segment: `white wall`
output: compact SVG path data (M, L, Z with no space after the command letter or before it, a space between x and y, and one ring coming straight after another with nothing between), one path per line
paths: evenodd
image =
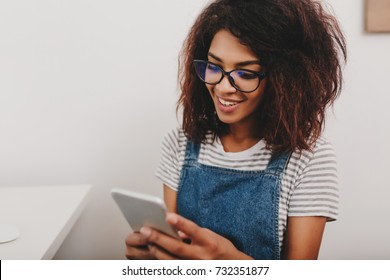
M129 229L109 195L111 187L130 188L161 195L161 184L153 176L159 160L161 139L168 130L176 125L175 104L178 93L176 84L177 56L187 32L194 18L207 1L191 0L135 0L95 1L91 0L47 1L13 0L0 3L0 186L67 184L91 183L94 187L89 205L55 257L61 259L121 259L124 255L124 239ZM390 245L387 241L390 231L387 216L390 212L390 205L387 201L390 195L389 184L385 179L390 154L389 115L390 34L365 34L364 25L363 0L329 1L340 20L347 37L349 49L349 61L345 70L345 88L327 123L326 135L333 142L338 155L341 187L341 212L339 221L328 224L320 257L326 259L390 259Z
M339 221L328 226L322 249L321 257L325 258L352 259L390 259L390 244L388 240L390 233L390 225L388 216L390 212L390 184L387 178L389 173L390 141L390 112L389 108L390 96L390 33L374 34L364 32L364 0L350 0L346 1L328 0L342 24L347 38L349 54L349 60L345 70L345 86L340 99L335 103L334 114L330 115L326 133L334 144L338 157L339 175L341 187L341 212Z

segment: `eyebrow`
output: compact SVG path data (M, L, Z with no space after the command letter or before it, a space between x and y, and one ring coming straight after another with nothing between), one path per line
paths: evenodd
M245 66L257 64L255 65L261 65L260 61L258 60L247 60L249 61L245 61L237 63L236 66L241 67ZM208 56L212 57L213 59L217 60L217 61L222 63L223 61L222 59L210 52L208 52Z

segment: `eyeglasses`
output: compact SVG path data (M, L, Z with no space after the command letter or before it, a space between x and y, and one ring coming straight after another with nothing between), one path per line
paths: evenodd
M221 82L224 76L227 76L229 81L234 88L241 92L248 93L255 91L259 87L261 80L266 77L266 73L262 73L250 70L244 69L235 69L228 72L224 71L221 67L215 64L208 61L200 60L194 60L193 62L197 76L206 84L215 85Z

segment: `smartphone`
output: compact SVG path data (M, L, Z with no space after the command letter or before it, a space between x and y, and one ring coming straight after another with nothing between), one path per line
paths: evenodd
M180 238L176 230L165 221L167 209L164 202L158 197L142 193L119 189L112 189L111 194L113 198L133 230L134 231L139 231L141 227L145 226L153 228L173 237L179 240Z

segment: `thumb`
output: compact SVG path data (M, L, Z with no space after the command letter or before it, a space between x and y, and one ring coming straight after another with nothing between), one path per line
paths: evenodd
M167 222L185 235L187 239L192 239L192 240L196 239L199 243L202 239L202 235L200 233L200 232L202 228L190 220L187 219L175 213L168 213L166 217Z

